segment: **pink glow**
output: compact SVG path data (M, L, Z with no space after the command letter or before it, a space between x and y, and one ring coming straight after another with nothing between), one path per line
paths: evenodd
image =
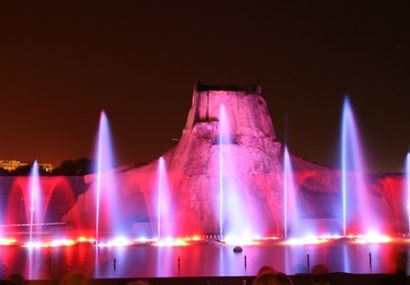
M405 169L405 176L404 181L405 189L404 191L407 195L407 202L406 209L407 207L408 225L408 233L410 233L410 152L408 152L406 156Z
M82 236L90 237L106 242L117 236L123 236L132 241L140 237L149 240L153 238L164 239L198 235L213 239L229 238L245 240L254 240L269 236L281 236L302 229L299 236L330 234L341 228L335 216L327 208L336 209L339 213L339 180L343 183L346 234L385 233L389 232L402 233L408 230L408 214L406 210L404 180L401 176L388 175L371 181L366 179L363 155L359 145L358 131L350 105L344 107L343 138L343 171L320 166L286 152L283 158L283 146L275 135L264 101L258 94L245 94L218 90L195 95L186 127L177 146L164 154L161 158L140 167L132 165L115 168L110 132L107 117L103 111L100 116L99 129L95 147L96 172L82 177L37 177L37 183L41 189L41 207L32 207L28 177L1 177L7 205L2 221L1 234L5 237L14 237L13 233L23 231L27 235L20 240L27 240L28 226L44 223L45 232L51 223L59 223L60 230L44 238L45 243L53 239L76 239ZM34 219L32 208L42 208L39 219Z
M174 220L172 208L171 191L170 186L168 181L167 172L165 161L162 156L158 161L158 171L156 183L154 192L156 199L154 200L155 204L154 208L156 208L157 228L157 238L161 240L161 239L174 236Z
M41 225L43 221L43 213L44 209L41 200L42 193L39 180L39 167L37 161L34 161L30 175L29 195L30 195L29 205L28 210L29 208L29 241L31 242L33 239L33 231L37 231L41 232Z
M258 210L253 207L248 192L247 181L242 178L238 166L242 162L238 159L241 154L241 150L234 140L234 128L229 119L229 113L231 110L226 108L221 103L219 115L219 131L218 135L219 161L218 173L219 181L218 187L219 193L219 215L220 235L222 239L229 236L238 239L242 239L246 240L251 239L256 235L260 234L260 226Z

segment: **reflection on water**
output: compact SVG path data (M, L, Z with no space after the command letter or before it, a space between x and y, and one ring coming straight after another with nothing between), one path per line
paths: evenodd
M316 264L322 264L327 266L330 272L373 273L394 272L395 258L400 252L408 252L408 245L404 243L374 244L348 244L342 243L296 246L285 246L278 244L269 244L254 246L243 246L243 253L234 253L231 246L214 242L210 243L203 242L195 245L178 247L160 247L144 245L111 248L109 247L97 248L88 244L79 244L74 246L53 248L23 248L15 246L0 247L0 275L5 276L15 273L21 273L29 279L58 279L79 272L90 278L149 277L196 276L238 276L255 275L259 268L264 265L269 265L280 271L292 274L305 272ZM306 261L309 254L309 265Z

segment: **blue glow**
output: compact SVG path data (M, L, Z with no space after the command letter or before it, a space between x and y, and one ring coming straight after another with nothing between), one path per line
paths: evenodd
M257 210L252 208L252 203L249 203L249 197L248 190L239 166L241 154L241 150L234 142L234 127L228 119L229 117L228 112L222 104L219 111L219 142L218 146L219 150L219 203L219 224L220 238L224 239L228 234L239 237L244 239L248 236L257 234L258 232L254 230L258 225Z
M346 202L347 187L346 166L346 157L347 137L347 124L345 119L346 117L347 108L346 105L349 105L348 100L346 97L343 108L342 121L342 138L341 149L342 147L341 154L342 157L341 162L341 167L342 183L341 181L342 189L342 218L343 230L343 234L345 237L347 233L346 230L346 215L347 215L346 211L346 207L347 201Z
M42 216L41 211L42 207L41 202L41 190L39 178L39 167L37 161L34 161L31 172L30 177L30 184L29 188L30 196L30 207L29 211L30 215L29 236L29 241L31 242L33 241L33 237L34 225L36 225L36 230L40 231L40 226L42 222Z
M114 158L111 143L111 138L108 120L105 112L101 112L100 117L96 147L96 152L95 157L96 161L95 170L95 179L94 190L96 194L96 213L95 238L97 243L99 242L102 232L107 236L116 236L122 234L126 227L123 225L121 215L122 211L120 209L119 196L114 165Z
M284 237L287 238L289 237L289 233L292 233L293 238L297 234L296 231L300 234L307 229L302 230L298 222L299 210L297 206L296 197L296 185L294 179L294 173L291 162L290 155L288 151L287 147L285 147L284 152L283 170L283 174L284 204Z
M343 106L341 134L341 180L342 202L342 211L343 233L345 236L351 233L360 234L368 233L372 230L380 231L379 225L376 221L375 216L369 204L371 196L367 194L367 185L365 179L365 175L364 156L361 148L359 136L353 112L348 98L346 96Z

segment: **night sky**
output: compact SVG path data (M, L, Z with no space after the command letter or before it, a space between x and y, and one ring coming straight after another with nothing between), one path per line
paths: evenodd
M404 1L379 5L372 1L328 1L285 4L273 3L294 1L258 1L200 2L151 1L142 5L139 1L16 1L0 7L0 103L1 109L0 132L0 159L36 160L58 164L63 160L92 156L100 110L105 109L110 120L118 164L149 162L176 144L175 138L179 138L190 108L193 85L196 79L208 84L260 84L269 107L276 132L280 140L286 140L292 153L325 165L337 165L340 116L344 95L349 94L359 125L370 171L401 171L410 141L410 6Z

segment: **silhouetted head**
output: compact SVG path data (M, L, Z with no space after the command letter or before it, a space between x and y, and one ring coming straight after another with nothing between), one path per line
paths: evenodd
M327 267L321 264L316 264L312 269L312 278L313 284L329 284L328 275L329 272Z
M13 284L18 285L24 285L25 283L25 279L23 275L16 273L11 275L10 274L9 279L12 283L13 281Z
M276 272L273 268L267 266L263 266L259 271L259 272L252 284L253 285L293 285L293 284L289 277L285 274L280 272Z
M257 274L257 276L267 273L271 273L269 272L273 273L277 271L273 270L275 269L269 266L262 266L259 270Z

